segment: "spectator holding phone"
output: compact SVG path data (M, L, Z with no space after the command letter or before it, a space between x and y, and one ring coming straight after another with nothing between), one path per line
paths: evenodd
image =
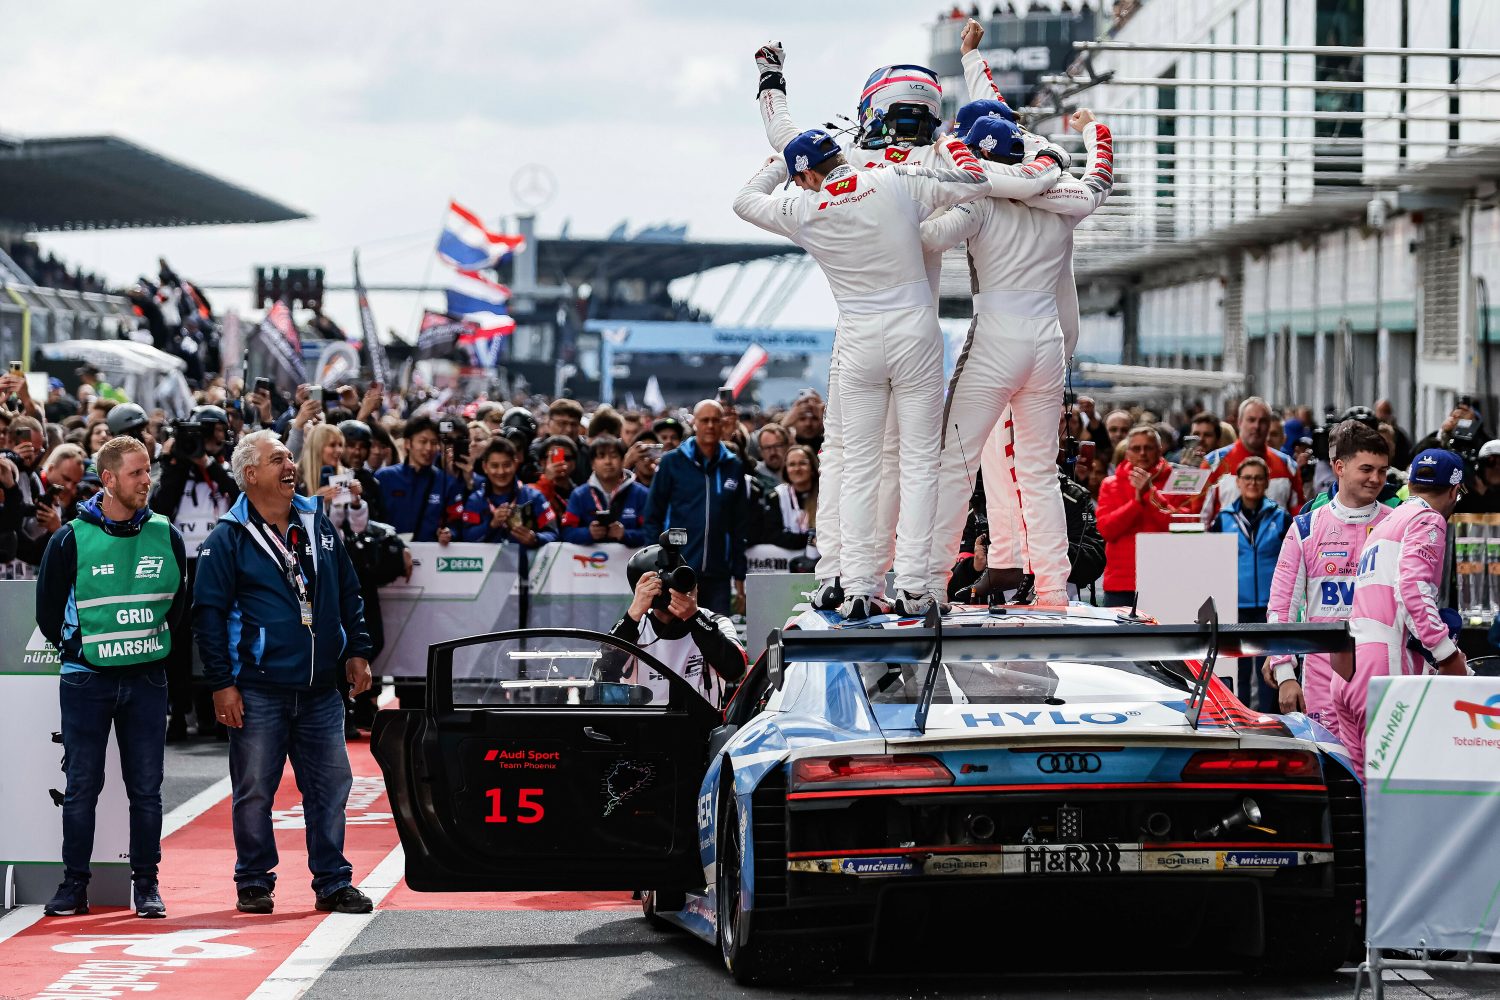
M343 463L345 440L342 432L337 426L318 422L312 426L297 462L298 475L303 495L320 497L325 511L336 528L343 528L347 522L350 531L361 532L367 527L370 517L370 507L363 502L363 485Z
M0 570L0 577L11 579L33 579L49 540L62 524L60 507L55 496L50 496L41 472L46 445L41 425L33 416L14 417L8 429L8 450L0 454L16 468L15 480L4 488L3 507L11 538L0 541L1 554L11 560L6 570Z
M436 541L445 544L454 539L468 493L463 481L436 465L441 445L439 423L426 416L416 416L407 422L404 429L407 451L405 461L379 469L376 476L392 525L398 533L410 535L413 541Z
M543 440L540 453L543 457L540 476L534 486L548 501L557 519L561 522L566 513L569 498L576 487L575 476L579 463L579 448L571 436L555 435Z
M557 519L549 502L539 491L516 480L521 457L514 444L504 437L493 437L481 455L478 465L485 482L470 494L463 511L462 540L468 542L515 543L525 548L533 549L558 540Z
M587 545L605 542L617 542L635 549L648 541L642 529L649 494L647 488L636 482L633 474L623 469L624 447L619 438L599 435L591 440L592 474L588 481L571 492L563 520L562 540L575 544Z

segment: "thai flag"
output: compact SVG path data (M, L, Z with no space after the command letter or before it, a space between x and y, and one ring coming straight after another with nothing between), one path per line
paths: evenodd
M490 336L508 334L514 330L515 320L506 314L510 290L505 286L473 271L460 269L451 277L447 294L447 313L475 323L481 335Z
M523 236L499 234L489 231L475 214L450 200L449 209L437 247L437 254L443 261L460 270L475 270L493 266L514 251L523 247L525 242Z
M752 343L747 349L730 373L725 385L731 389L736 399L750 381L753 375L765 365L768 359L768 352L760 345Z

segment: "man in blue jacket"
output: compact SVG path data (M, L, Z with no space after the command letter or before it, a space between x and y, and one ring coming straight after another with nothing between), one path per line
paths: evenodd
M413 541L435 541L446 543L457 538L462 521L463 506L472 488L465 478L453 475L442 469L440 425L429 417L418 415L405 424L406 457L403 462L379 469L375 475L381 490L390 524L401 534L409 534Z
M638 549L649 541L642 528L649 497L647 488L636 482L634 474L623 469L624 444L617 438L606 435L591 440L592 476L571 493L563 520L562 540L573 544L590 545L602 542L615 542Z
M352 867L344 855L345 809L353 778L344 739L344 707L339 685L341 667L355 696L370 688L369 646L358 579L342 540L317 499L295 495L296 469L290 453L273 431L259 431L242 437L232 455L231 470L243 493L200 547L194 590L194 630L218 720L229 729L238 910L249 913L271 913L278 855L270 811L288 756L302 794L312 883L318 911L370 913L372 901L352 885Z
M715 400L705 400L694 406L694 434L678 448L663 455L649 493L644 537L653 541L668 527L686 528L689 540L681 555L698 574L698 605L723 614L744 610L745 541L749 518L748 474L738 458L721 441L727 420L723 407ZM737 601L731 602L730 579L734 581Z

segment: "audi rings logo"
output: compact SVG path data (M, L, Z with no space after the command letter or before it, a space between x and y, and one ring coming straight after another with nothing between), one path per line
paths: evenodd
M1102 764L1100 757L1092 753L1055 753L1041 755L1037 760L1038 770L1046 774L1092 774L1101 770Z

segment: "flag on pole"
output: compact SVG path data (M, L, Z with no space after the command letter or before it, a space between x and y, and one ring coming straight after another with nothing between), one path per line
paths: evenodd
M655 413L660 413L666 410L667 404L663 396L656 376L652 375L648 379L643 396L643 402L648 411Z
M390 372L389 363L374 320L367 293L363 285L359 267L359 255L356 249L353 255L353 272L363 343L369 360L372 380L389 385Z
M482 330L489 331L491 335L504 335L514 331L515 321L507 313L507 305L510 294L508 287L470 270L458 270L450 279L447 293L447 313L473 322Z
M451 201L437 247L437 253L440 259L457 269L472 270L494 266L507 256L525 245L524 236L492 233L474 213Z
M294 384L302 384L307 381L299 336L292 319L290 308L284 300L278 300L270 308L256 330L255 335L272 361Z
M416 355L418 359L440 358L447 357L458 343L472 339L477 330L476 324L438 312L424 311L420 326Z
M758 344L752 343L747 349L731 371L725 383L732 391L736 399L748 384L755 373L765 366L769 357L767 351Z

